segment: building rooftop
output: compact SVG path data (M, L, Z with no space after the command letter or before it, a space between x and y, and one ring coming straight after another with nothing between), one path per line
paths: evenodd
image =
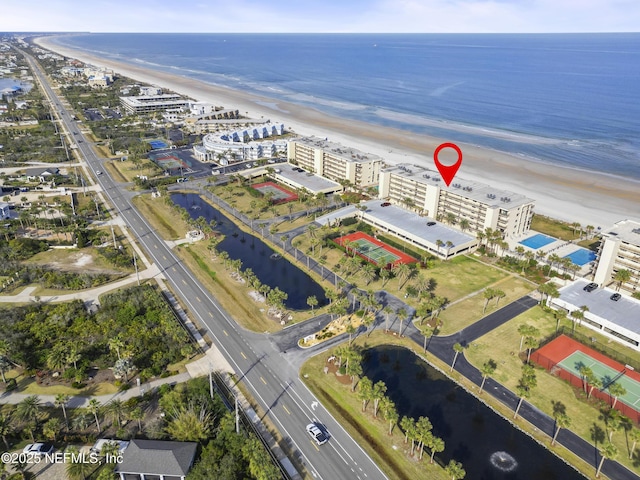
M184 103L189 101L177 94L163 94L161 95L151 95L129 96L120 97L120 100L130 105L135 106L163 104Z
M123 461L117 465L116 472L129 473L141 473L149 475L182 476L187 474L195 456L198 443L192 442L161 441L136 439L131 441L123 456Z
M374 217L385 223L394 225L400 230L413 234L435 245L438 239L444 242L451 241L454 246L458 246L475 241L475 237L452 228L429 217L422 216L397 206L391 205L382 208L380 200L372 200L364 203L367 207L366 214ZM433 226L428 226L427 223L435 222Z
M343 189L339 184L328 179L305 171L301 172L295 171L294 168L300 168L287 163L279 163L271 166L276 170L280 170L277 175L294 182L298 183L311 192L315 192L322 191L329 188L332 188Z
M411 164L399 164L397 165L384 168L381 172L391 172L396 175L411 179L419 183L438 187L445 191L453 193L479 202L494 207L508 209L534 202L536 201L523 195L511 191L499 189L483 183L463 179L458 177L447 187L438 171L417 165Z
M599 288L591 292L587 292L582 289L590 282L580 279L559 290L560 294L559 299L572 305L578 308L585 305L589 308L587 315L592 314L608 321L636 334L640 334L640 301L624 295L617 302L610 299L615 290L607 288Z
M323 151L331 153L344 159L347 161L356 162L381 161L384 160L379 156L374 154L366 153L351 147L346 147L341 144L317 137L300 137L293 140L297 143L324 150Z
M613 239L618 238L623 241L640 247L640 223L630 220L623 220L618 222L611 228L603 230L602 233L605 236Z

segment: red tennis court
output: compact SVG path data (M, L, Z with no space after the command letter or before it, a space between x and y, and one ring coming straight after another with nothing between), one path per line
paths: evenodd
M350 251L354 251L357 255L373 264L387 268L403 263L408 264L417 262L416 259L378 240L363 232L356 232L333 240Z
M619 410L625 415L637 422L640 420L640 374L627 365L622 364L591 348L565 335L561 335L536 351L531 356L531 360L549 371L553 374L567 381L575 387L585 389L585 380L580 372L580 367L588 367L596 377L600 379L603 388L592 390L592 396L605 401L612 400L608 388L612 383L620 383L626 391L615 404L615 408Z

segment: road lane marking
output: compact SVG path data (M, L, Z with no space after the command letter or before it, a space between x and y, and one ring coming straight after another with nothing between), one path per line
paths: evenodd
M291 415L291 413L287 408L285 405L283 405L283 409L287 412L287 414Z
M243 354L245 353L241 351L240 353L242 357L246 360L247 358L245 354Z
M267 383L263 377L261 376L260 375L260 379L263 383L263 384L267 385Z
M225 336L229 336L230 335L226 332L227 331L223 329L223 334L224 332Z
M196 295L196 300L201 303L202 303L202 300L198 297Z

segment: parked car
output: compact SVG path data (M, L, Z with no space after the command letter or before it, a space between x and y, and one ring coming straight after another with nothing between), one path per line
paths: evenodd
M381 207L386 207L391 205L391 203L389 202L383 202L381 205Z
M328 439L327 435L319 428L317 424L311 423L306 426L306 430L311 437L316 443L318 445L322 445L326 443Z
M621 299L621 294L619 293L615 293L610 296L610 299L617 302L618 301Z
M40 455L51 454L54 450L54 446L49 443L36 443L32 444L29 444L24 447L23 453L28 453Z
M102 171L98 170L96 171L96 175L102 175Z
M434 221L430 221L425 225L429 226L433 226L436 225L436 222Z
M588 284L582 289L587 292L591 292L596 289L598 288L598 284L593 282Z

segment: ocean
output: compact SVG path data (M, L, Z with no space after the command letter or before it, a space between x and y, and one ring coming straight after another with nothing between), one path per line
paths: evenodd
M453 142L463 142L515 154L526 159L606 173L640 180L640 33L621 34L82 34L58 37L58 43L104 57L190 77L215 84L309 106L334 115L440 137Z

